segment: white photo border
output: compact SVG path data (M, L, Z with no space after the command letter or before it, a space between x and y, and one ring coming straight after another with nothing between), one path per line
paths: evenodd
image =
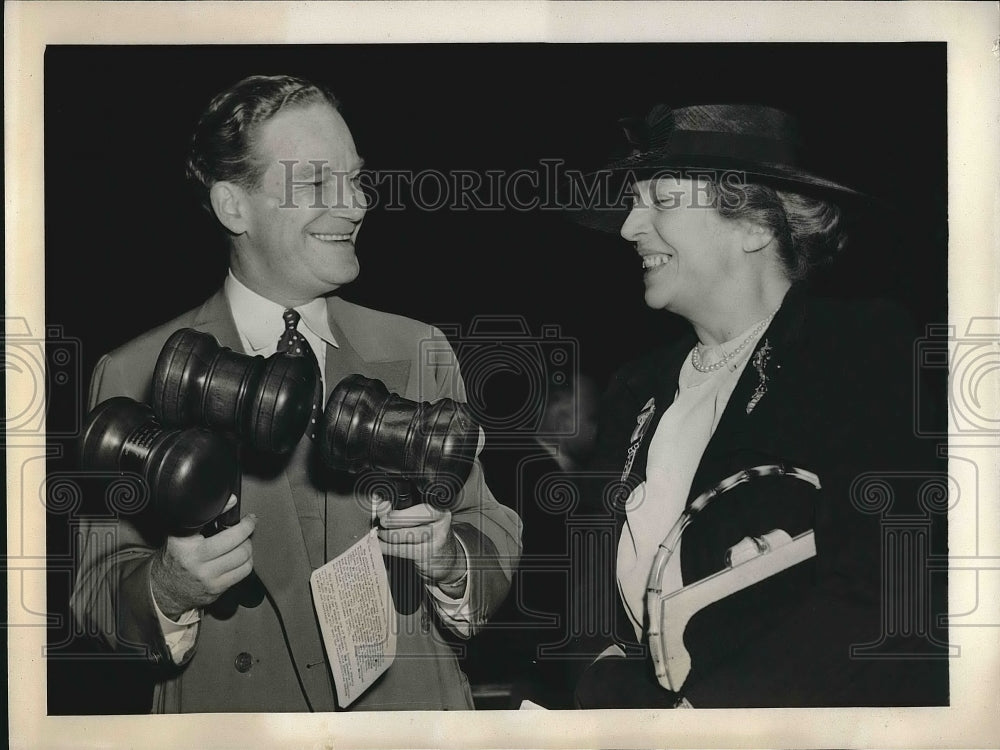
M444 3L261 3L27 2L5 4L5 199L7 316L23 317L31 331L45 331L42 96L44 47L48 44L308 44L434 42L676 42L943 41L948 44L949 252L949 323L962 333L973 319L984 319L991 335L997 335L998 169L1000 158L1000 68L996 43L1000 20L996 3L838 3L812 2L554 3L532 2ZM175 747L516 747L951 747L996 746L1000 739L997 703L1000 663L1000 509L996 439L973 436L951 445L952 456L967 447L978 458L979 486L961 489L980 494L979 532L972 533L959 518L951 522L952 554L985 561L976 575L983 626L953 628L948 636L963 652L951 665L951 708L881 709L654 711L395 713L375 717L360 714L67 717L46 716L45 628L8 627L10 744L13 748L114 746ZM17 533L45 538L45 518L40 505L20 519L8 515L8 614L12 626L24 601L44 602L44 573L30 576L12 560ZM13 450L7 451L8 494L17 498L18 481L40 481L45 465ZM952 607L966 598L961 590L951 590ZM24 394L8 391L8 410ZM953 587L968 582L952 575Z

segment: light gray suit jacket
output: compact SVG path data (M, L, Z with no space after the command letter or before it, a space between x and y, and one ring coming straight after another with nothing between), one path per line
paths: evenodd
M87 632L99 632L108 646L120 652L140 647L155 668L154 712L332 711L338 708L309 586L310 564L288 477L283 470L255 475L253 466L244 466L241 501L243 514L257 513L259 519L253 536L254 570L269 595L256 606L239 606L232 614L203 613L196 645L180 665L174 665L157 620L149 588L149 567L163 537L136 518L119 517L113 534L86 534L72 599L74 617ZM332 297L328 300L329 322L340 348L328 348L325 376L326 392L352 372L380 379L392 391L414 400L465 399L464 388L452 350L439 330L418 321L375 311ZM399 615L397 656L389 671L349 708L375 710L456 709L473 708L469 686L426 601L412 615ZM492 497L477 461L453 514L453 527L473 560L469 581L474 627L482 624L505 597L520 553L520 520ZM222 346L243 351L225 294L220 290L203 305L105 355L96 366L91 386L90 406L118 394L149 402L153 367L165 340L178 328L191 327L212 334ZM326 556L334 558L365 535L370 527L370 511L347 491L337 495L327 491Z

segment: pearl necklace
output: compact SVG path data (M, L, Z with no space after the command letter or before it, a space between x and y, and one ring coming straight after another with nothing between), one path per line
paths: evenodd
M768 325L775 315L777 311L777 309L757 324L751 332L736 349L729 353L724 355L721 359L711 365L705 366L702 363L698 345L696 343L691 352L691 363L695 370L701 373L709 373L718 370L736 356Z

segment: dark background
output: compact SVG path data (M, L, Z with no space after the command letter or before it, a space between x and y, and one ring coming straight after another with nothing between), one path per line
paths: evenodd
M337 93L361 154L371 169L492 170L539 169L539 159L562 158L571 167L596 167L613 148L618 117L644 115L654 103L749 102L781 106L800 116L815 170L882 199L874 213L858 221L851 245L835 267L816 282L823 294L890 296L908 309L918 330L947 318L946 48L944 44L609 44L373 45L234 47L48 47L45 57L46 322L78 347L72 382L51 392L49 424L68 425L65 437L53 437L49 471L73 469L73 427L83 415L88 377L100 354L200 303L221 285L227 266L223 240L183 183L183 159L193 123L214 94L248 74L289 73L327 84ZM476 315L521 315L534 335L545 325L558 325L562 337L575 341L582 371L603 385L616 367L680 332L678 319L644 307L640 266L630 247L617 236L583 229L554 212L390 211L380 206L369 212L357 243L362 275L342 292L351 301L466 331ZM69 573L63 568L50 572L48 602L53 618L49 664L49 713L147 711L150 690L136 664L95 660L93 644L73 633L68 618ZM70 550L70 514L53 512L49 514L48 553L59 556ZM519 384L498 378L485 391L501 412Z

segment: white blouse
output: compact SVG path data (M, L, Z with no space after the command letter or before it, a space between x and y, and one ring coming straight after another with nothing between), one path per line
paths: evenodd
M707 373L698 372L691 363L691 356L686 357L680 371L675 399L660 419L649 447L646 470L646 480L633 491L626 502L626 519L619 541L616 567L619 592L638 639L642 639L644 630L645 592L650 570L659 545L683 512L694 476L702 456L757 342L766 333L766 326L758 322L704 356L707 365L717 361L749 339L741 351L721 368ZM663 594L682 588L679 544L668 562L663 582Z

